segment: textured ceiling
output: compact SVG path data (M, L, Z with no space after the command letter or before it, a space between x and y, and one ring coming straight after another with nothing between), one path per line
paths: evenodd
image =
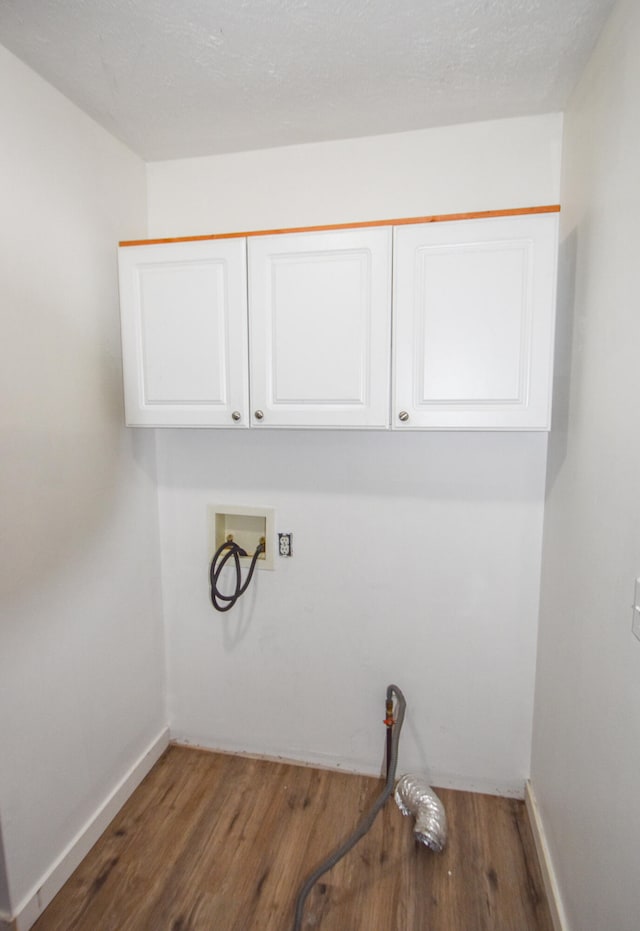
M155 160L418 129L439 125L562 110L615 0L0 0L0 42L146 159Z

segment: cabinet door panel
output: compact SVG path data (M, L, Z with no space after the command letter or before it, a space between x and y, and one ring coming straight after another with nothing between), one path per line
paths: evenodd
M263 412L263 426L388 427L391 273L391 230L383 228L372 230L354 230L259 237L249 240L249 262L252 408Z
M556 216L528 216L465 221L397 228L395 244L395 326L394 427L448 429L548 429L555 296ZM402 410L410 414L403 424L398 416Z
M248 387L245 240L230 240L152 245L122 248L120 255L121 302L126 414L128 424L148 425L233 426L232 412L237 411L240 415L237 425L248 425Z
M513 246L509 243L472 244L460 247L419 249L421 300L422 320L416 321L421 328L421 353L418 358L423 386L421 402L440 402L497 403L521 401L524 384L522 368L523 340L528 341L530 334L529 305L522 292L530 259L530 246ZM501 359L501 365L487 365L488 359Z

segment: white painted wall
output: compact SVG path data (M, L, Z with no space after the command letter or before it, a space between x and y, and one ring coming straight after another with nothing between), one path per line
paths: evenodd
M380 136L245 152L236 154L151 163L147 167L149 236L164 237L345 222L557 203L559 198L562 116L552 115L486 122Z
M0 930L2 927L3 916L9 916L11 913L11 905L9 896L8 879L8 874L2 837L1 822L0 825Z
M640 643L630 634L634 580L640 573L640 436L638 425L640 320L637 277L640 141L637 98L640 91L640 6L632 0L622 0L612 16L566 113L563 176L563 249L562 302L564 320L559 348L556 414L550 442L532 778L571 931L636 931L640 921L640 886L638 878L640 839Z
M164 595L167 633L172 736L207 746L273 754L377 773L383 759L383 703L386 684L395 680L406 692L409 706L399 769L420 768L437 784L521 795L529 770L546 446L546 435L363 433L175 430L157 432ZM150 236L176 235L556 203L558 199L562 118L554 115L153 165L148 166ZM206 505L218 502L275 506L278 530L293 530L295 555L271 573L261 572L245 602L224 616L208 605Z
M163 663L153 434L126 430L123 425L116 259L116 242L125 233L146 233L144 164L5 50L0 47L0 204L0 303L3 329L0 350L2 529L0 653L0 811L12 910L19 913L56 861L164 725Z

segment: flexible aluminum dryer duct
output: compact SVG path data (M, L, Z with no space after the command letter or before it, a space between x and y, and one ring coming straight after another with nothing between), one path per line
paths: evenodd
M446 844L447 838L447 823L444 808L440 800L427 783L424 777L416 774L406 774L399 779L396 786L394 798L403 815L414 815L416 819L414 830L415 838L436 852L442 852Z

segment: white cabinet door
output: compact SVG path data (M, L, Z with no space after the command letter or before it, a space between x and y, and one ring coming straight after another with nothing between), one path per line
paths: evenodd
M129 425L164 426L248 426L248 352L246 294L246 244L244 238L120 247L119 254L123 357L126 420Z
M251 395L252 425L328 427L388 427L389 421L391 263L391 231L390 227L251 237L248 244Z
M392 427L399 429L425 429L544 430L550 427L550 410L555 303L557 241L557 213L425 224L396 228L394 270L394 392L392 406Z

